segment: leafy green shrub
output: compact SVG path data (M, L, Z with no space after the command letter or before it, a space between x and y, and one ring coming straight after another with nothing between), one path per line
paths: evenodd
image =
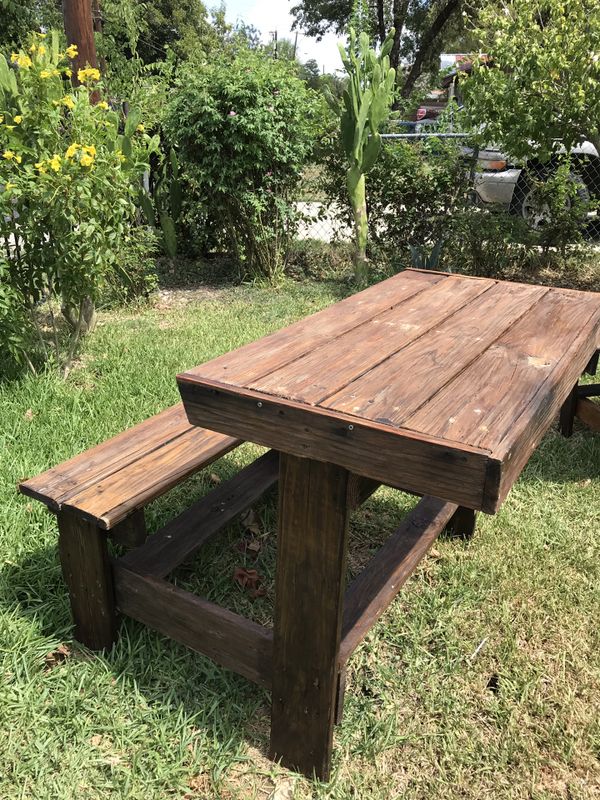
M412 264L411 250L432 251L440 240L444 242L452 236L453 216L468 203L469 189L469 165L457 144L453 140L432 139L426 141L385 143L369 176L367 203L370 225L370 257L375 260L383 258L397 271ZM324 188L330 202L333 202L344 222L349 223L352 217L342 180L344 161L335 139L322 143L325 160Z
M179 72L173 97L166 114L165 128L168 139L177 148L186 203L183 211L189 230L200 237L203 230L210 231L203 248L228 249L237 257L244 271L273 279L283 268L295 218L291 195L314 144L317 96L297 78L289 64L267 58L264 54L241 50L233 61L226 55L200 67L184 64Z
M94 69L79 70L80 87L71 87L69 61L76 49L72 46L59 53L59 37L55 31L49 36L34 34L27 50L11 54L11 67L0 54L0 241L0 269L11 285L10 302L16 307L13 313L27 320L20 342L12 340L11 350L26 353L29 364L52 356L58 364L68 368L81 335L94 324L94 305L107 283L119 280L118 264L122 245L132 223L140 176L146 167L148 150L157 145L138 128L139 116L132 112L124 123L105 101L93 104L92 95L101 88L100 73ZM65 347L57 325L55 310L60 306L72 329ZM42 304L50 317L50 349L46 340L46 324L42 322ZM33 338L37 343L34 351L27 352Z
M102 300L106 303L119 305L139 299L148 298L158 287L158 280L156 268L156 258L159 252L159 239L154 229L144 226L132 226L124 236L120 247L119 258L115 263L113 273L117 280L111 280L103 293Z

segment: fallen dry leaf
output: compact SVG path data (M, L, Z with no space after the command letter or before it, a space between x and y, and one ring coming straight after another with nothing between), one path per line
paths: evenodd
M91 737L89 741L92 746L97 747L101 746L103 739L102 735L96 734Z
M72 654L70 649L66 644L62 644L53 651L47 654L44 659L45 664L44 669L47 671L57 666L67 660L67 658Z
M240 518L240 520L245 529L258 536L261 532L260 526L257 518L255 513L253 509L248 509Z
M246 590L251 598L254 599L265 595L265 590L260 584L262 580L256 569L249 569L242 567L236 567L234 570L233 577L234 581L242 588Z
M211 473L209 477L210 482L215 485L221 484L222 480L216 473Z
M34 418L34 413L32 409L30 408L25 412L24 417L26 420L30 421Z

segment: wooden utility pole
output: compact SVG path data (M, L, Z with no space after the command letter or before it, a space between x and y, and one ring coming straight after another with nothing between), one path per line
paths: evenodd
M73 82L77 85L77 69L84 69L87 65L97 68L98 64L94 36L94 27L92 11L92 0L62 0L64 24L68 44L76 44L78 49L78 55L73 61Z

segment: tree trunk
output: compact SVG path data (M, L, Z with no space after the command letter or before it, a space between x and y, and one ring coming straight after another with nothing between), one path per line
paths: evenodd
M81 319L79 323L79 334L84 335L94 330L97 322L97 315L93 298L87 297L83 299L81 307ZM79 319L79 310L71 306L64 305L61 309L63 315L70 327L75 331L77 327Z
M392 10L392 25L395 30L394 40L392 48L390 52L390 65L398 72L400 57L400 48L402 36L408 11L409 0L394 0Z
M77 74L78 70L90 66L97 69L98 65L94 35L94 25L92 11L92 0L63 0L63 14L65 31L67 39L67 44L76 44L78 51L78 55L73 61L73 72L72 81L74 85L78 85ZM91 96L92 102L98 102L100 97L99 92L94 91Z
M377 27L378 37L381 44L383 44L385 40L386 36L385 18L384 7L384 0L377 0Z
M420 46L416 54L412 65L401 89L401 96L405 98L409 97L413 90L415 84L422 72L424 64L431 53L437 39L450 19L460 8L461 0L448 0L440 10L429 28L425 31L421 40Z

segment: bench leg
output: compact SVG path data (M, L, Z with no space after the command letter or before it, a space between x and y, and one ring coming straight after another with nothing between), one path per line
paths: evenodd
M446 527L446 532L451 536L459 538L468 539L472 538L476 530L477 518L477 512L471 509L460 506L449 521Z
M560 434L567 438L572 437L574 420L577 406L578 397L577 393L578 389L578 384L576 384L567 398L560 410L559 425Z
M109 535L114 542L129 549L134 549L143 545L147 537L144 509L138 509L108 532Z
M115 609L112 577L107 548L107 532L99 529L91 522L86 521L71 511L62 511L57 514L59 530L59 551L64 579L67 584L75 629L74 635L77 640L92 650L110 649L117 638L117 619Z
M272 690L271 757L307 776L327 780L330 774L333 734L337 708L339 666L338 662L344 590L348 519L348 472L337 466L281 453L279 492L279 520Z

